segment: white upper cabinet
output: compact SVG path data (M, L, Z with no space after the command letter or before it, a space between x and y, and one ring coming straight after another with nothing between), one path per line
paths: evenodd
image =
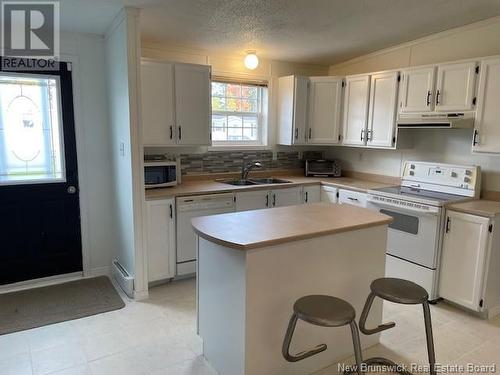
M398 71L385 73L375 74L371 76L370 91L370 99L368 120L367 145L377 147L392 147L394 142L397 111L398 89L399 83L398 79L399 75Z
M343 144L350 145L364 145L366 142L367 118L369 101L370 79L370 75L364 75L360 76L354 76L346 77L346 82L344 104L344 135Z
M473 145L473 151L477 152L500 153L500 58L491 58L483 61L480 68L480 76L475 125Z
M468 62L466 63L456 63L439 65L437 72L437 80L435 98L435 110L448 112L453 111L468 111L474 108L475 80L477 62Z
M403 85L401 99L401 112L405 113L426 112L433 111L434 107L434 94L435 67L429 67L427 68L416 68L404 70L402 73Z
M148 146L155 146L170 145L175 143L174 132L175 121L174 112L174 93L173 70L173 64L145 61L141 65L141 88L143 139L143 143Z
M286 76L279 78L278 99L278 113L279 135L279 144L288 145L304 144L306 141L306 127L307 115L308 93L308 77Z
M310 77L309 82L309 99L308 122L308 142L314 144L338 144L340 140L341 109L342 101L343 78L333 77Z
M175 64L174 68L175 86L175 100L176 112L177 140L178 144L187 145L206 145L210 144L211 129L210 124L211 106L210 101L211 95L210 72L210 66L187 64Z

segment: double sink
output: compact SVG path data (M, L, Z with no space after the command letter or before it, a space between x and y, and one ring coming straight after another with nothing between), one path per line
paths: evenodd
M291 181L285 180L280 179L271 177L272 178L262 178L242 179L220 180L216 180L219 182L235 186L240 186L259 185L274 184L278 184L291 183Z

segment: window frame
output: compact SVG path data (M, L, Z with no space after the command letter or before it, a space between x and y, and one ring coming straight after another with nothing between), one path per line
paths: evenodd
M245 115L249 115L253 117L257 117L257 129L258 133L257 140L252 141L234 141L228 140L224 141L212 139L212 148L220 150L224 149L248 147L249 148L268 148L267 142L268 112L268 103L265 103L265 100L269 101L269 85L267 81L258 81L246 79L239 79L223 77L214 77L211 82L226 84L238 84L244 86L253 86L258 88L257 100L257 112L227 111L214 110L212 107L212 99L210 104L211 106L211 135L213 128L213 116L228 116L244 117ZM211 95L211 99L215 96ZM226 96L223 98L231 98ZM241 97L237 97L238 99L242 99Z
M0 71L0 76L28 78L55 80L56 92L57 114L59 121L58 138L60 149L60 158L61 176L53 178L24 179L14 178L10 179L0 176L0 186L23 185L48 184L67 183L66 168L66 154L64 138L64 125L62 113L62 95L61 78L59 75L55 75L39 73L13 72L7 71ZM0 144L3 144L3 139L0 139ZM0 113L0 117L4 115ZM0 121L4 121L2 117Z

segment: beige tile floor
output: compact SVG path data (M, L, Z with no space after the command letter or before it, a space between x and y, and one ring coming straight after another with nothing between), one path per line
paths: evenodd
M0 336L0 375L137 375L216 375L215 371L202 359L202 342L195 332L195 280L186 280L151 288L149 300L140 302L128 301L124 309L95 316L21 332ZM469 363L483 364L500 363L500 318L485 321L445 304L440 304L432 307L432 314L438 362L463 365ZM365 356L384 355L403 363L426 363L424 328L420 308L387 304L384 308L385 319L397 321L397 327L383 334L380 344L367 350ZM337 366L332 366L315 374L320 375L337 374Z

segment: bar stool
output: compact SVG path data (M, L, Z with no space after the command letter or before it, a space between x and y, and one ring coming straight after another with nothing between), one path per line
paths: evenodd
M289 351L292 338L298 319L300 319L311 324L324 327L339 327L349 325L351 330L353 344L355 356L357 374L362 375L361 366L362 360L361 347L358 329L355 319L356 314L352 305L341 299L332 296L322 295L309 295L301 298L296 301L293 307L293 312L285 336L282 348L283 357L290 362L296 362L310 357L326 350L327 344L320 344L310 350L306 350L293 355Z
M366 320L368 316L375 297L377 297L394 303L410 305L422 304L426 334L428 356L430 368L429 370L431 375L435 375L435 356L431 318L427 291L422 287L410 281L396 278L380 278L373 281L370 286L371 292L367 299L360 318L359 327L362 333L366 335L370 335L395 327L396 323L392 322L382 324L377 327L372 329L366 328ZM379 364L390 366L394 366L395 363L385 358L370 358L365 361L366 365Z

